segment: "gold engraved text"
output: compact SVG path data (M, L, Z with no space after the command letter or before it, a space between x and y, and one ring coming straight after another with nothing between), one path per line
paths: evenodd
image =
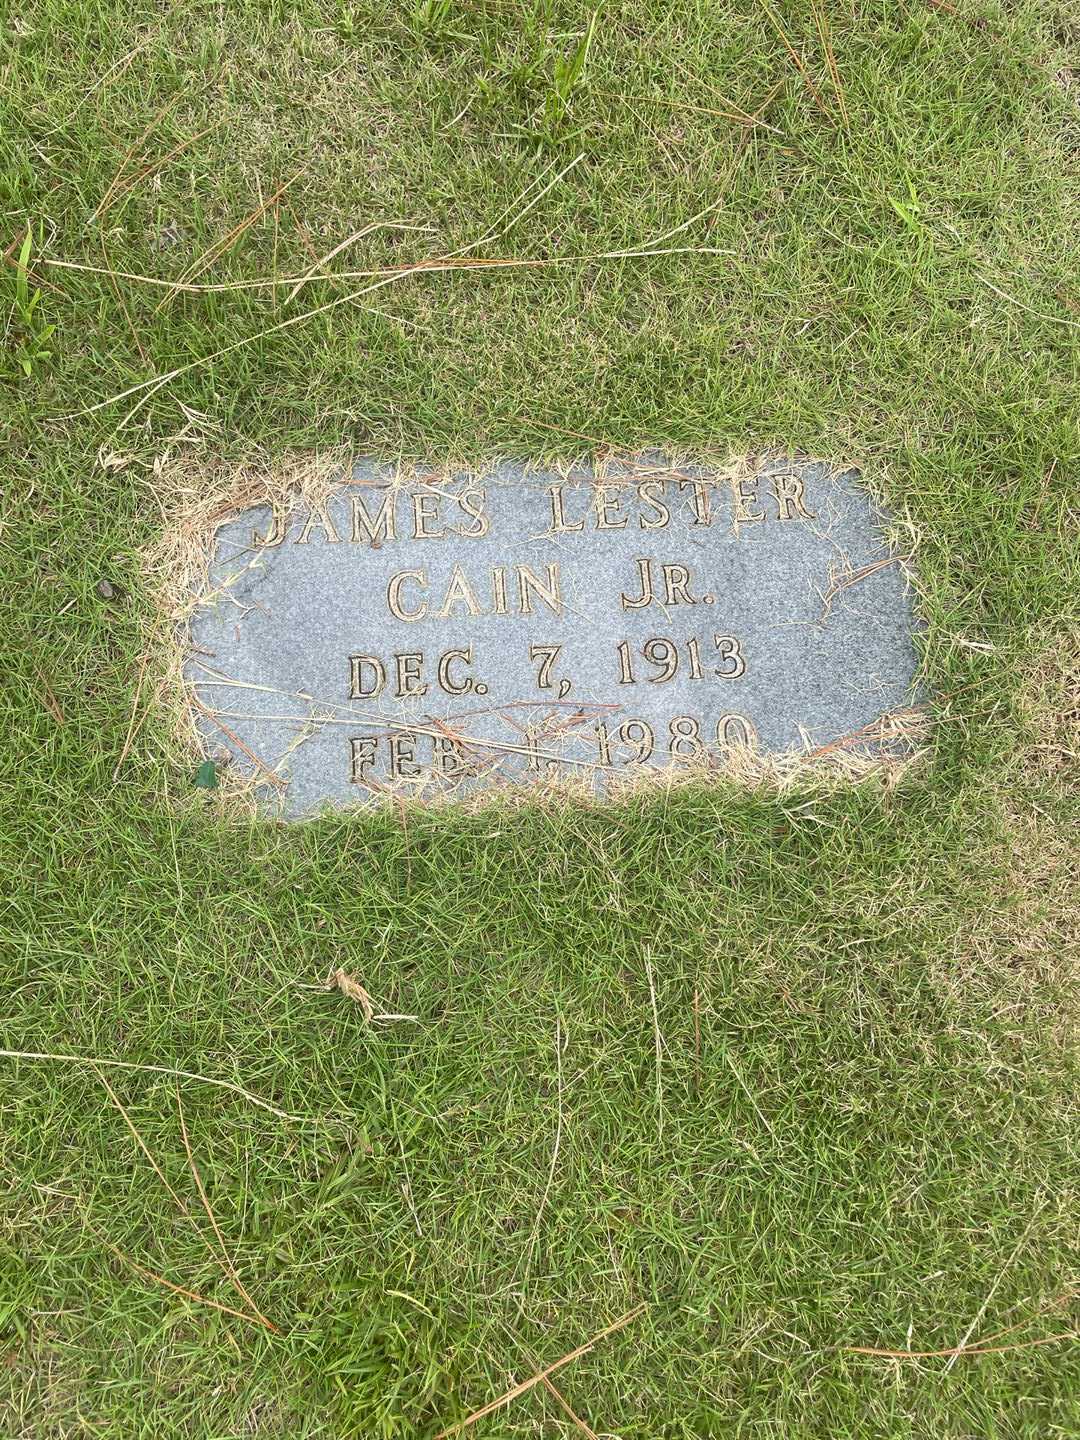
M388 541L394 540L396 535L395 501L397 492L387 487L377 516L372 520L362 496L354 493L351 506L351 543L368 543L373 549Z

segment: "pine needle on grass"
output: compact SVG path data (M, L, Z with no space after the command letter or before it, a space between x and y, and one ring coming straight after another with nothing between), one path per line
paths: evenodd
M222 255L273 206L277 204L283 194L304 172L299 171L277 188L271 196L260 204L189 265L177 282L173 284L155 309L158 314L169 305L174 297L180 284L193 279L207 269Z
M140 661L139 669L128 727L121 750L112 774L112 780L114 784L118 781L119 774L129 754L135 738L153 707L153 702L144 707L140 715L139 703L150 659L149 647ZM158 685L155 700L165 683L164 678Z
M535 1247L538 1240L542 1220L554 1180L563 1132L563 1085L561 1020L556 1018L555 1043L557 1066L557 1110L556 1125L551 1158L547 1180L526 1248L523 1278L523 1284L528 1275Z
M564 1396L546 1374L542 1378L542 1383L566 1414L577 1429L590 1440L599 1440L598 1436L582 1418L578 1416Z
M189 1164L204 1209L218 1242L222 1261L229 1277L237 1291L250 1307L252 1314L267 1328L276 1334L281 1332L261 1311L240 1279L226 1246L225 1241L211 1207L191 1146L185 1120L178 1081L175 1087L177 1107L183 1141Z
M758 0L759 5L766 15L791 58L815 103L827 119L833 120L832 112L826 104L811 77L801 57L790 41L780 21L765 0Z
M99 1067L93 1066L111 1101L124 1120L130 1132L166 1191L178 1208L191 1222L203 1244L215 1261L223 1264L225 1271L241 1295L250 1305L254 1316L268 1328L278 1333L277 1329L259 1310L242 1285L229 1258L222 1236L211 1211L191 1152L181 1107L180 1112L181 1128L191 1167L208 1215L221 1248L219 1253L203 1232L186 1202L176 1191L162 1170L117 1094ZM180 1108L179 1090L177 1086L177 1103Z
M269 1322L214 1300L198 1292L179 1285L150 1269L142 1265L103 1237L98 1235L99 1241L122 1261L142 1276L182 1297L255 1325L273 1329Z
M663 1044L659 1021L656 993L650 956L646 950L645 959L652 1013L654 1037L656 1087L658 1126L658 1139L662 1140L664 1120L662 1070Z
M123 155L120 164L102 198L90 217L91 222L100 220L115 196L121 183L129 162L135 153L145 142L157 126L180 101L181 95L178 93L155 113L150 122Z
M108 203L110 207L118 200L129 193L138 185L157 174L169 163L214 129L219 122L215 122L187 138L158 160L144 166L138 173L116 188L109 198Z
M49 683L39 668L35 667L35 672L43 703L58 726L62 727L66 724L64 713L56 696Z
M712 247L692 246L658 249L651 241L649 247L552 257L475 257L441 261L435 260L367 270L354 270L323 274L314 269L299 275L213 283L179 283L160 277L56 258L37 256L34 262L81 273L100 275L158 288L177 288L177 293L214 294L281 288L299 283L339 282L361 279L403 277L420 272L437 274L455 271L543 268L616 259L653 258L681 255L733 256L736 252Z
M597 90L592 93L624 102L652 103L667 108L722 118L747 128L762 128L781 136L782 131L752 115L738 111L707 107L688 102L678 101L659 95L644 95L620 93Z
M387 229L405 232L430 233L433 227L413 225L405 222L383 221L369 224L342 241L322 257L317 257L311 269L301 276L284 300L283 304L289 304L304 286L322 271L324 278L331 279L339 278L326 272L325 268L334 258L359 240L374 232Z
M195 1223L188 1206L175 1190L163 1172L115 1091L97 1064L93 1068L111 1101L122 1117L133 1137L167 1192L182 1213L186 1214ZM200 1230L200 1234L208 1248L212 1249Z
M1016 1342L1008 1345L996 1346L985 1345L967 1348L955 1347L925 1351L894 1350L875 1347L848 1346L842 1348L847 1353L899 1360L938 1358L976 1357L981 1355L1002 1354L1021 1349L1038 1347L1063 1342L1080 1338L1080 1331L1074 1330L1036 1339Z
M850 122L842 83L831 40L831 36L823 3L818 0L810 0L810 5L835 91L844 127L850 129Z
M974 1318L970 1323L956 1348L956 1353L950 1357L945 1368L945 1373L949 1373L981 1321L1004 1275L1009 1271L1025 1244L1043 1207L1043 1201L1036 1208L1008 1260L999 1269Z
M462 1432L490 1414L502 1408L530 1390L561 1369L589 1352L601 1341L639 1318L648 1307L642 1303L596 1334L583 1344L523 1382L507 1391L504 1395L473 1412L463 1420L440 1432L434 1440L445 1440Z
M763 124L760 117L778 87L773 88L768 99L754 111L749 111L720 92L717 87L702 75L696 75L687 65L680 66L689 84L701 84L722 103L727 109L735 112L745 120L759 125ZM771 126L766 126L778 134L783 134L783 132Z
M433 262L423 262L407 267L369 285L285 320L166 373L139 383L85 409L59 418L67 420L82 417L119 402L129 396L146 392L121 423L127 423L143 404L167 384L194 369L201 367L260 340L348 303L353 303L363 295L399 280L405 276L427 270L438 264L460 257L479 246L503 235L529 213L542 198L585 157L582 151L526 202L522 203L543 177L546 171L529 185L516 202L502 212L490 230L473 242ZM506 214L511 214L511 219L502 224Z
M994 1343L1029 1326L1042 1316L1075 1300L1077 1291L1068 1290L1052 1300L1041 1305L1026 1317L983 1338L977 1346L967 1347L966 1341L973 1325L958 1346L926 1351L897 1350L885 1347L855 1346L841 1347L844 1352L894 1359L949 1358L946 1374L956 1359L973 1355L1006 1353L1015 1349L1036 1347L1066 1341L1080 1335L1077 1331L1060 1332L1056 1335L1002 1345ZM976 1323L985 1309L985 1303L976 1319ZM1009 1260L1001 1273L1013 1262ZM1030 1224L1023 1238L1030 1230Z
M292 1115L274 1106L267 1101L236 1083L173 1067L137 1063L108 1058L64 1053L27 1051L3 1048L0 1052L0 1058L100 1066L123 1069L135 1072L161 1074L183 1079L189 1079L237 1094L252 1104L286 1121L304 1124L321 1123L308 1117Z

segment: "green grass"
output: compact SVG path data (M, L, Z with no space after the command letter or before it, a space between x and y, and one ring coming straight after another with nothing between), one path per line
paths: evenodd
M1076 16L1064 3L831 5L830 26L850 124L845 128L809 4L774 6L832 115L819 110L763 9L724 0L603 5L581 64L592 8L541 1L388 6L40 1L14 10L0 39L0 232L5 248L34 226L29 289L9 263L1 273L3 466L2 1046L185 1069L240 1084L303 1120L285 1121L227 1090L184 1080L182 1109L201 1178L241 1277L279 1335L166 1291L115 1253L226 1306L239 1298L88 1066L0 1059L0 1433L14 1437L431 1437L644 1301L643 1315L554 1378L595 1432L630 1437L1068 1437L1080 1433L1076 1342L898 1363L845 1347L935 1350L1007 1330L1005 1347L1077 1330L1074 857L1078 590L1077 485ZM152 669L138 690L155 580L144 569L176 471L330 446L427 459L572 454L583 442L544 426L693 452L783 446L859 462L917 542L926 676L938 699L929 762L899 788L780 795L721 786L618 806L355 818L282 829L230 820L174 751ZM547 165L555 172L585 156L517 227L474 253L543 258L635 248L715 206L670 243L724 251L410 278L195 366L154 393L64 419L350 292L321 278L286 306L287 288L184 295L48 263L61 260L172 280L291 179L291 186L197 278L214 283L300 274L364 224L395 219L435 230L373 233L329 263L339 273L441 255L480 238ZM207 1231L168 1075L105 1071L170 1186ZM540 1386L471 1432L491 1436L580 1434ZM346 997L314 988L337 965L419 1023L373 1027ZM760 106L778 86L753 134L709 110Z

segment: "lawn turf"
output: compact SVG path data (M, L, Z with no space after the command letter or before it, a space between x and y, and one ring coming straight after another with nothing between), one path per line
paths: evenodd
M644 1302L643 1313L551 1379L596 1433L633 1437L1069 1437L1080 1433L1078 1349L1076 1297L1075 805L1078 581L1077 21L1064 3L829 5L838 89L811 6L629 0L593 8L551 3L134 5L39 0L10 13L0 44L0 235L6 248L32 226L29 290L3 269L2 809L2 1047L179 1069L238 1084L293 1119L205 1082L66 1061L0 1060L0 1432L15 1437L433 1437ZM934 728L926 762L899 786L776 793L727 785L639 797L610 810L566 805L336 819L290 828L250 824L194 785L195 761L177 752L151 651L156 581L144 564L182 476L329 447L436 461L581 454L584 437L707 454L780 447L859 463L915 549ZM455 252L539 260L686 247L684 253L409 276L353 299L362 278L188 293L119 274L218 285L302 276L350 235L378 221L430 229L377 229L326 263L336 276ZM493 1437L582 1433L541 1384L472 1431ZM171 1291L147 1272L228 1307L248 1309L214 1250L184 1136L240 1279L277 1333ZM406 1021L379 1026L321 980L339 965ZM966 1338L1001 1354L897 1360L852 1349L947 1350ZM581 154L522 221L505 223ZM124 390L190 365L160 389ZM732 101L764 123L731 121Z

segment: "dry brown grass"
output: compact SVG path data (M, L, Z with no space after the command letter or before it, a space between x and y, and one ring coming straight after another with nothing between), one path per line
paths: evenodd
M183 672L188 651L187 626L193 610L205 596L214 537L219 527L239 511L263 504L286 509L299 500L320 502L347 471L348 457L343 450L274 459L256 452L241 462L208 460L201 451L185 452L155 468L154 489L162 518L156 539L144 556L144 573L152 602L146 624L144 667L155 677L149 687L139 686L133 703L137 712L143 691L147 708L160 708L166 721L162 727L170 757L185 768L205 757L207 749L198 722L199 703ZM228 767L221 774L222 798L253 814L255 788L261 777L243 778ZM133 712L132 727L143 723L139 715Z
M1037 973L1043 969L1071 987L1080 982L1080 886L1077 882L1077 856L1080 844L1080 642L1078 631L1065 631L1034 653L1021 682L1017 707L1026 736L1000 795L1005 825L1005 875L1003 921L1007 924L1017 965Z
M1007 989L1017 1007L1038 1006L1063 1050L1080 1041L1080 886L1077 882L1077 854L1080 847L1080 769L1080 636L1065 631L1034 651L1022 677L1016 705L1023 734L1012 764L1003 769L994 797L1000 818L999 841L988 858L995 874L992 903L983 906L960 940L960 953L953 957L946 982L953 990L998 986L1004 968L1012 984Z
M1076 786L1080 765L1080 628L1064 631L1036 650L1022 676L1017 706L1026 735L1018 763L1028 783Z

